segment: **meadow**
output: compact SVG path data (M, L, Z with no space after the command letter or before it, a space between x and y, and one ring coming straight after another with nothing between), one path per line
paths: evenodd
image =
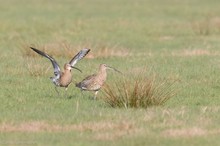
M220 12L218 0L139 0L135 1L129 0L96 0L92 1L86 0L79 1L73 0L22 0L18 1L12 0L0 1L0 72L1 76L0 101L0 145L74 145L78 146L121 145L131 146L156 145L180 145L195 146L220 145L220 105ZM88 75L96 72L100 63L105 63L118 69L122 72L138 76L139 72L152 72L160 78L175 80L175 88L178 92L162 105L152 106L145 108L127 108L111 107L102 100L105 95L102 90L98 95L98 100L91 100L92 92L82 92L73 85ZM92 49L87 57L79 62L76 66L81 69L83 74L73 70L73 82L67 90L67 97L64 89L60 88L61 96L57 95L49 78L53 73L52 65L49 61L30 51L30 46L46 51L52 55L59 62L60 66L69 61L76 52L85 47ZM117 80L119 75L109 70L107 84L111 85L111 83Z

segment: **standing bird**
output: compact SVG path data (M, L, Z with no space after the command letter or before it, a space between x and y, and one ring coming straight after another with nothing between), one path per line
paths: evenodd
M90 75L91 76L88 76L80 82L76 84L76 87L80 88L81 90L90 91L95 91L95 94L94 99L96 99L96 97L98 93L98 92L104 84L105 80L106 82L107 74L106 69L111 69L122 74L121 72L116 69L105 64L100 64L99 68L98 73Z
M79 70L81 73L81 70L73 66L75 65L75 64L89 53L90 49L85 48L83 49L71 59L69 63L64 64L64 70L62 73L59 66L55 59L47 54L35 48L31 47L30 47L32 50L41 55L49 59L51 62L53 66L54 70L54 77L50 77L50 78L55 85L55 89L58 94L59 94L56 87L65 87L66 91L69 85L72 81L72 76L71 72L72 68Z

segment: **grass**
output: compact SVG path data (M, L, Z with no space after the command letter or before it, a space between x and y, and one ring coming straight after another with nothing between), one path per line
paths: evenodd
M173 81L169 79L160 79L158 76L154 75L150 75L149 73L143 72L139 73L130 75L126 75L117 79L116 79L115 83L106 84L103 89L104 93L105 93L103 97L104 101L112 107L136 108L147 108L151 106L157 106L162 105L168 100L175 95L177 91L174 91L178 89L173 89L175 86L175 81Z
M11 0L5 1L1 0L0 12L0 64L1 68L0 109L1 113L0 124L0 145L107 145L212 145L219 145L219 124L220 82L219 78L220 70L219 49L220 45L219 40L219 17L220 11L217 0L209 0L177 1L173 0L161 1L156 0L138 1L125 0L115 1L103 1L99 0L91 1L71 1L67 0L61 1L56 0L52 2L40 0L38 1L28 0L15 1ZM97 71L99 63L105 63L118 69L123 72L130 72L134 74L143 70L147 72L154 71L159 77L178 81L173 88L181 90L161 106L152 106L146 109L142 108L112 108L102 100L93 101L88 98L93 95L88 91L83 94L71 84L67 92L68 97L57 95L49 78L53 73L51 64L48 60L30 53L28 46L34 46L51 54L61 66L68 61L80 48L87 47L91 49L90 56L76 64L84 73L73 72L74 82L78 82L88 75ZM118 81L118 75L108 71L107 85ZM98 94L99 99L105 95L104 90ZM60 92L65 93L64 89L60 88Z

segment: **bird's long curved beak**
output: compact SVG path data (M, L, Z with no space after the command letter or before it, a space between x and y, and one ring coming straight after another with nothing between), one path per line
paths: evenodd
M121 74L124 74L122 72L112 67L108 66L107 65L108 68L113 70Z
M70 67L73 68L81 72L82 74L82 72L79 68L72 66Z

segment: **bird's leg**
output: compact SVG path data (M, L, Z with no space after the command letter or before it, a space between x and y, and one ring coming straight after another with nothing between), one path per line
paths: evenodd
M67 91L68 87L66 87L65 90L65 97L67 97Z
M80 90L83 97L84 99L84 95L83 90Z
M98 93L98 91L95 91L94 101L95 99L96 101L96 97Z
M55 86L55 90L57 93L59 97L60 94L58 90L57 91L57 86Z

